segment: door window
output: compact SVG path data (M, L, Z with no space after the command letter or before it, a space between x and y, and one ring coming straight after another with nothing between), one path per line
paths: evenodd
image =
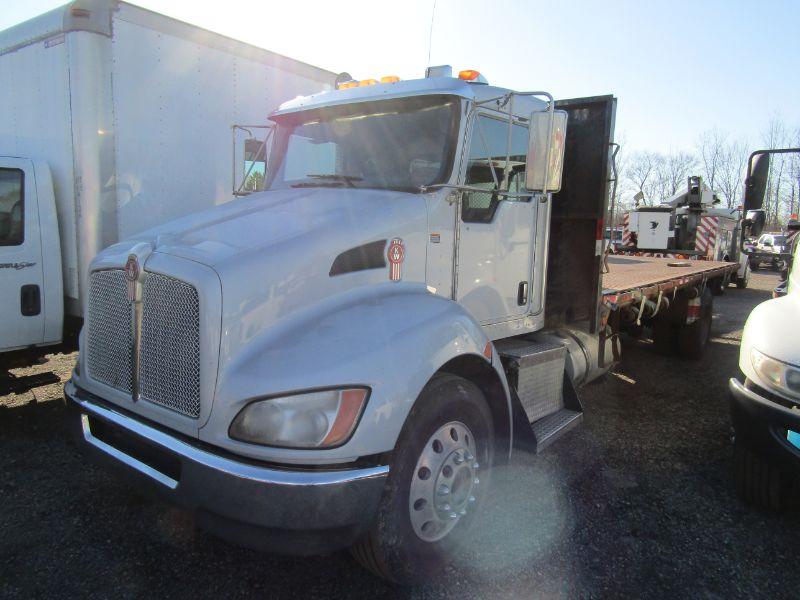
M0 168L0 246L12 246L21 245L24 240L24 205L23 188L24 180L23 171L15 169Z
M486 189L486 192L466 192L462 206L462 219L466 222L490 222L493 218L499 202L505 197L496 192L504 188L503 179L508 149L508 122L483 115L478 115L473 124L465 182L467 186ZM524 188L524 174L528 140L528 129L522 125L514 124L512 130L510 157L511 170L507 192L520 193Z

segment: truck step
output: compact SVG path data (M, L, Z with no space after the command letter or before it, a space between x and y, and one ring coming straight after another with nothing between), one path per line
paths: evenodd
M536 452L539 453L566 433L575 427L582 421L583 413L567 409L562 409L531 424L536 441Z
M509 383L514 389L526 414L528 422L535 422L564 408L563 387L566 356L566 349L563 344L550 338L511 339L494 342L503 363Z

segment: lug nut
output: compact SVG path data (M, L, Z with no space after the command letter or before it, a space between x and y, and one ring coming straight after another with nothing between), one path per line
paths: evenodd
M469 496L468 501L468 502L473 503L476 501L476 497L474 496Z
M478 470L479 468L479 463L476 462L472 464L473 469Z
M446 496L450 494L450 487L445 484L441 484L437 491L438 495L442 496Z
M450 519L454 519L458 518L458 514L454 512L450 512L448 516Z
M458 465L462 464L464 462L465 458L461 453L457 453L454 457L454 460L453 458L455 464Z
M451 506L449 503L446 503L442 505L442 510L445 511L450 511L452 507Z
M466 460L471 461L475 458L474 457L470 452L466 452L465 456Z
M473 481L474 486L475 485L477 485L481 482L480 481L478 477L475 477Z
M460 515L462 516L466 515L467 512L466 509L461 509L459 512Z

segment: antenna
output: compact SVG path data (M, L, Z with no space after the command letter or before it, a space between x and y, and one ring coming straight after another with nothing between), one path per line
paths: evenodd
M429 43L427 63L426 66L430 66L431 58L432 36L435 16L436 0L433 0L432 12L431 19L429 34Z

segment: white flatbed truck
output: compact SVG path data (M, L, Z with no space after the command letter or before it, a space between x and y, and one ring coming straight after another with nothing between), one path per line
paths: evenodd
M610 96L558 101L541 92L517 92L488 85L478 72L430 68L425 79L345 82L339 89L289 101L269 117L275 125L264 192L139 234L100 253L89 268L87 315L77 367L64 389L77 437L87 453L195 513L201 526L242 545L304 555L350 547L363 566L393 581L410 582L434 578L459 550L459 542L483 506L494 466L508 459L516 443L540 451L581 421L580 387L608 371L618 355L616 340L625 317L667 324L659 338L668 349L696 354L706 342L711 315L705 280L737 265L711 262L672 267L656 259L610 263L611 274L603 276L603 237L616 100Z
M231 173L231 125L264 121L263 117L287 99L333 87L335 74L123 2L112 0L78 0L0 33L0 315L0 389L5 368L25 364L46 353L74 349L86 299L89 262L104 248L161 223L231 200L239 171ZM242 145L250 141L240 135L237 157L242 161Z

